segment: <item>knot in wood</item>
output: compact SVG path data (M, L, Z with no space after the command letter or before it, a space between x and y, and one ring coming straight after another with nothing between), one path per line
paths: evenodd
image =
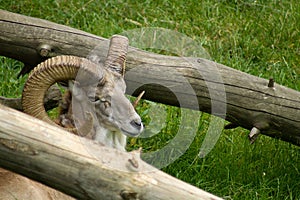
M123 200L139 200L138 194L135 192L128 191L126 190L122 190L120 194L120 196L121 196Z
M50 45L46 44L41 44L37 49L40 56L45 57L49 57L52 55L50 55L52 51L52 47Z
M37 155L38 153L39 152L27 144L19 142L20 141L12 140L8 139L0 138L0 144L1 144L8 149L10 149L10 150L22 153L29 155Z

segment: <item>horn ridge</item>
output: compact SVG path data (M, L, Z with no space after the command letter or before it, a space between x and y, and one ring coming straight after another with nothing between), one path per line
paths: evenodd
M106 60L105 61L105 67L110 70L116 72L121 75L124 76L125 69L125 65L126 57L128 49L129 42L127 37L119 35L113 35L110 40L110 44Z
M79 57L75 56L64 56L59 56L48 59L37 66L32 71L29 75L24 87L22 94L22 105L24 112L30 115L45 121L51 124L55 124L48 116L45 110L44 105L44 97L46 93L50 86L57 82L62 81L76 79L77 74L82 72L90 77L95 77L82 80L87 82L88 85L89 80L96 78L98 81L104 78L104 73L103 69L94 63L84 58Z

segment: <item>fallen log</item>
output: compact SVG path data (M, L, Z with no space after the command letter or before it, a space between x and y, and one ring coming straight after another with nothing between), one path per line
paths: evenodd
M300 146L300 92L275 84L272 79L267 80L250 75L202 58L164 56L144 51L130 47L126 62L127 70L126 80L128 89L127 93L137 95L142 89L146 91L144 98L166 104L184 107L203 111L224 118L232 123L229 128L240 126L252 130L250 136L253 140L259 133L283 140ZM16 59L25 63L22 73L26 73L36 65L46 58L58 55L69 54L85 57L89 55L99 43L106 41L106 39L75 29L43 20L24 16L0 10L0 55ZM106 55L108 47L104 45L99 54ZM192 90L188 89L191 85Z
M74 135L59 128L15 110L0 105L0 167L19 173L79 199L92 199L96 200L103 199L121 199L125 200L134 199L157 200L173 199L218 200L219 198L204 191L177 179L153 167L141 160L137 151L128 153L120 151L100 145L94 141Z

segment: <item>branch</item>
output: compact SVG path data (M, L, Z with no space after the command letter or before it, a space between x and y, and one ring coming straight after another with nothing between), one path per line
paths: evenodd
M141 160L138 152L133 152L129 153L102 146L94 141L82 138L17 111L0 105L0 166L31 178L79 199L143 199L148 200L171 199L196 199L221 199L206 192L170 176L149 165Z
M229 127L241 126L251 131L255 126L262 134L281 139L300 146L300 92L281 86L271 81L259 78L233 69L211 61L199 58L188 58L164 56L143 51L129 46L127 58L127 72L125 76L127 84L127 93L136 95L143 90L147 91L143 98L167 104L185 107L211 113L224 118L234 124ZM22 61L26 64L23 73L27 72L43 60L52 56L64 54L70 54L85 57L100 43L107 40L103 38L72 28L43 20L11 13L4 11L0 11L0 54L9 57ZM100 55L106 55L109 46L103 46L100 50ZM192 85L193 90L186 90ZM221 78L216 79L218 72ZM227 109L227 115L222 107ZM173 71L178 73L169 73Z

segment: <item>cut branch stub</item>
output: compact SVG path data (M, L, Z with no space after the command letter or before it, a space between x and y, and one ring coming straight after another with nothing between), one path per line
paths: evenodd
M260 134L260 130L258 128L254 127L253 127L250 132L248 136L251 144L253 144L259 135Z
M272 78L269 79L268 87L270 88L274 88L274 79Z
M105 63L105 67L110 70L118 73L124 76L125 70L125 65L126 57L128 49L128 38L123 36L117 35L113 35L110 40L110 44L107 57Z

